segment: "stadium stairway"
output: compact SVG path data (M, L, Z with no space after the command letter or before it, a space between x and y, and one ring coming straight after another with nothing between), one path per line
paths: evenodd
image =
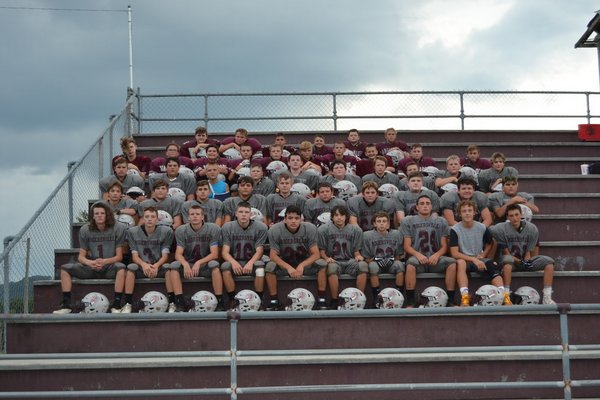
M327 311L309 313L301 317L282 312L265 313L260 319L242 315L237 332L237 387L380 384L376 397L382 399L476 399L565 398L564 386L509 388L501 384L563 381L565 351L570 351L570 379L576 382L600 381L600 312L576 309L579 303L600 303L600 265L597 260L600 239L600 176L580 176L579 164L600 160L600 143L579 143L576 131L436 131L432 132L399 132L399 138L410 144L423 143L425 155L434 157L441 168L447 155L465 153L468 144L479 144L484 158L499 150L507 156L507 165L518 167L520 189L533 194L542 212L533 218L541 233L541 253L556 258L555 299L560 303L571 303L576 310L569 313L569 305L501 308L479 311L475 308L442 310L402 309L384 315L381 310L365 310L362 314ZM168 395L161 397L161 389L221 388L230 386L230 324L225 313L150 316L140 314L93 317L77 315L50 317L46 315L60 302L60 289L57 280L37 281L34 287L34 309L41 321L10 322L7 331L7 354L0 358L0 391L150 390L153 398L175 398ZM364 399L376 396L357 387L350 386L326 392L285 393L285 399ZM184 143L192 134L136 136L139 153L153 157L161 155L167 142ZM112 281L86 281L74 283L73 298L80 299L89 291L98 291L112 298ZM149 290L163 290L163 281L139 280L134 298L134 309L140 309L140 297ZM568 388L574 399L600 397L600 387L581 384ZM512 287L527 285L541 289L540 273L516 273ZM315 290L315 281L282 279L279 292L281 297L297 286ZM443 286L443 276L436 274L419 275L417 292L430 285ZM195 291L212 288L206 279L184 282L185 294L188 299ZM55 268L76 257L77 249L56 249ZM569 347L562 346L560 320L568 312ZM312 139L313 132L288 132L288 144ZM280 399L282 394L255 394L240 392L241 399ZM382 131L363 131L360 138L366 142L381 142ZM274 133L253 133L264 145L272 142ZM434 382L449 385L445 390L427 390L422 385ZM487 382L485 390L461 386L461 382ZM343 133L325 133L328 143L344 137ZM238 289L251 288L251 279L239 279ZM472 290L484 283L477 275L469 282ZM354 286L351 277L342 277L341 287ZM392 276L383 276L382 287L393 285ZM81 223L72 225L75 245ZM208 398L234 398L217 392ZM407 385L398 392L385 385ZM231 134L210 134L217 139ZM113 393L108 398L121 398Z

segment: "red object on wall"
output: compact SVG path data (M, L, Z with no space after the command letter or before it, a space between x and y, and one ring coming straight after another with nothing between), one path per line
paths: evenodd
M585 141L600 141L600 124L578 124L578 136L580 140Z

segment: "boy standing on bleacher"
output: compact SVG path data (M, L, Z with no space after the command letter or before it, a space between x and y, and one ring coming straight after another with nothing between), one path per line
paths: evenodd
M92 220L81 228L79 235L80 247L79 251L78 262L61 265L60 275L63 298L60 308L54 311L55 314L67 314L72 312L72 277L83 279L115 279L114 289L115 293L114 304L120 304L125 282L125 266L122 262L126 235L126 229L124 224L116 223L114 214L108 205L102 202L96 202L91 208Z

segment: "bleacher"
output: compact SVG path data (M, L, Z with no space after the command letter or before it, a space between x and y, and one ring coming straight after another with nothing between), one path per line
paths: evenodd
M152 398L194 398L293 399L359 399L372 398L449 399L596 398L600 393L600 359L600 308L577 306L600 302L600 264L597 258L600 241L600 176L581 176L579 164L600 161L600 143L581 143L574 131L399 131L399 138L408 143L422 143L425 155L433 157L442 169L447 155L463 155L471 142L479 144L484 158L499 150L507 156L507 165L518 167L520 189L533 194L542 212L533 219L540 230L541 252L557 260L554 287L557 306L478 308L440 310L406 309L385 313L381 309L358 312L317 311L300 316L284 312L266 312L251 316L219 313L214 315L180 314L156 316L136 314L93 317L73 315L55 317L47 315L62 299L58 280L37 281L34 287L34 311L40 317L7 325L7 357L0 359L0 386L3 391L84 391L107 390L107 398L121 398L125 390ZM156 157L163 154L166 143L187 141L191 134L153 135L135 136L140 154ZM72 298L79 299L92 290L112 295L112 281L76 281ZM76 257L77 233L82 223L72 224L73 249L55 249L55 268ZM541 273L514 273L513 287L528 285L541 290ZM149 290L163 290L163 281L141 279L136 287L134 302L138 308L140 297ZM280 297L296 287L317 288L313 279L280 281ZM184 282L184 294L188 299L198 290L211 290L210 281L199 279ZM425 273L417 279L417 293L429 285L443 286L443 276ZM312 139L314 132L286 132L287 142L293 144ZM379 142L383 133L379 131L360 131L364 142ZM264 144L272 143L274 132L252 132ZM343 132L324 132L329 142L345 137ZM237 289L252 288L251 279L241 278ZM472 291L485 282L477 277L469 281ZM382 287L393 285L392 276L382 276ZM353 286L354 280L343 276L340 287ZM285 391L289 386L304 386L304 392ZM222 138L231 134L211 133L211 137ZM235 394L221 389L235 386ZM231 368L234 353L236 369ZM313 385L331 385L320 389Z
M520 170L519 189L532 193L542 212L533 219L540 229L541 253L556 258L554 305L470 308L291 312L138 314L72 315L50 315L61 299L57 268L76 257L79 224L72 221L94 196L98 174L105 176L120 136L137 132L138 153L152 157L162 155L167 142L181 143L193 137L190 129L156 128L173 117L163 110L152 115L153 102L144 106L146 117L136 106L136 99L130 98L127 106L88 153L100 155L85 158L73 168L83 170L82 177L72 174L64 181L62 203L68 190L75 194L69 218L71 228L64 246L54 246L54 261L44 261L55 274L34 283L33 314L4 314L6 354L0 355L0 398L102 398L319 399L562 399L600 398L600 265L598 261L600 252L600 176L580 174L580 164L600 161L600 143L580 142L574 129L504 130L399 130L399 138L408 143L423 143L425 155L434 158L441 169L448 154L464 155L468 144L479 143L483 158L498 150L507 155L507 164ZM303 131L284 130L289 144L312 139L316 130L331 142L344 137L346 132L306 126L302 118ZM78 299L95 290L112 297L112 281L75 281L72 298ZM531 286L541 291L541 273L514 273L512 287ZM211 137L231 136L231 130L214 128L229 123L230 113L212 110L215 122L209 130ZM163 290L162 280L140 279L133 297L137 309L140 297L149 290ZM280 297L296 287L317 288L313 279L291 280L280 281ZM184 280L184 293L188 300L195 291L212 288L206 279ZM429 285L443 286L443 276L425 273L417 279L417 293ZM248 130L264 144L272 143L277 128L262 132L248 121ZM538 116L546 119L547 112L568 116L563 102L545 103ZM360 130L363 142L381 142L382 130ZM62 236L62 219L57 217L40 222L55 227L57 238ZM344 100L338 94L334 118L343 117ZM438 94L416 94L415 101L422 104ZM477 275L469 281L472 291L484 283ZM237 289L252 288L251 279L241 278ZM341 288L352 286L355 279L342 277ZM392 276L382 276L382 287L393 285ZM34 246L43 241L54 243L54 238L48 235L34 241ZM180 124L199 124L195 114ZM86 190L77 189L80 180L88 185ZM409 117L429 118L427 112ZM444 101L455 94L439 94ZM33 224L25 232L40 230ZM477 103L480 93L471 93ZM566 100L579 97L567 93ZM386 99L393 94L375 95Z

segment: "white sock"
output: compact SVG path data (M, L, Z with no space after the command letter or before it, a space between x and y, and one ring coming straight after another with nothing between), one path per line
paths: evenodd
M465 294L469 294L469 290L468 287L461 287L460 290L461 295Z

